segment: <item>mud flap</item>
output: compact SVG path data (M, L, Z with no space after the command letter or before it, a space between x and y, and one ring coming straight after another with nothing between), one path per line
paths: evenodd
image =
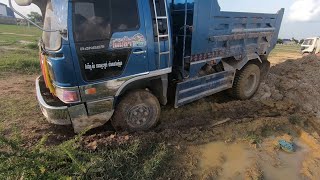
M175 100L175 106L176 108L183 105L187 104L200 99L204 97L209 96L227 89L232 88L235 72L236 71L225 71L217 73L197 78L185 81L177 84Z
M261 76L261 80L264 80L268 74L270 69L270 62L267 60L263 60L261 65L260 66Z

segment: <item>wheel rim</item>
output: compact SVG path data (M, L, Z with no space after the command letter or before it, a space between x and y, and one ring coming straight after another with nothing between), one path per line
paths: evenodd
M130 109L129 109L128 113L128 117L127 121L128 125L132 127L133 128L140 128L146 125L150 121L151 115L151 111L150 107L149 107L144 104L141 104L134 106Z
M244 86L245 92L244 90L245 95L249 97L250 96L254 93L256 86L257 78L256 74L251 74L247 77L249 78L246 78L245 87Z

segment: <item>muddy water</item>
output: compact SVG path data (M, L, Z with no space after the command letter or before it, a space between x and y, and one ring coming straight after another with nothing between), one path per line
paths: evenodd
M223 142L216 142L205 145L201 148L202 158L200 161L200 169L207 171L208 169L217 168L221 169L222 171L218 173L219 179L225 179L234 178L239 175L244 173L247 167L252 163L252 159L254 156L249 147L242 143L236 144L231 144L229 145Z
M274 142L278 142L276 138L266 139L267 143L262 143L258 149L254 148L248 143L243 142L239 143L227 144L223 142L215 142L198 147L201 153L201 157L199 163L199 173L210 173L210 170L215 170L215 174L209 178L220 179L247 179L246 177L250 177L254 176L268 180L283 179L298 180L303 178L301 174L302 163L303 163L305 157L309 151L309 147L298 139L294 141L296 148L296 152L292 153L287 153L277 149ZM257 167L253 166L257 165Z
M284 179L284 178L292 180L297 180L302 179L301 171L302 167L302 161L303 163L305 157L310 150L310 148L300 140L296 140L295 143L295 147L296 151L293 153L287 153L282 151L278 151L271 155L263 151L257 155L260 155L259 162L264 173L263 172L265 180L266 179ZM265 147L263 145L262 148L264 148Z

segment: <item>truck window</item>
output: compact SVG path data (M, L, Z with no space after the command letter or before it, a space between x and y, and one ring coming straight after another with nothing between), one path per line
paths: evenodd
M312 45L313 43L313 39L306 39L303 44L304 45Z
M93 41L110 39L113 33L117 32L130 31L139 29L140 26L137 3L137 0L100 0L92 1L85 0L81 1L74 2L73 18L74 36L76 42Z

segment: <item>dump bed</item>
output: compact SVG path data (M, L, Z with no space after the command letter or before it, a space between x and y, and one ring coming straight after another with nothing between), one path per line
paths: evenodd
M188 64L191 77L196 76L200 66L199 63L204 63L213 60L217 62L223 58L233 57L237 60L241 60L250 54L265 55L269 54L276 44L284 12L283 8L276 14L250 13L238 12L231 12L221 11L217 0L188 0L187 4L171 1L171 8L173 23L173 35L177 41L175 43L175 60L180 59L175 65L183 65ZM236 0L235 3L241 3Z
M250 60L259 59L262 63L262 56L267 57L276 44L284 12L283 8L275 14L232 12L221 11L220 7L217 0L192 0L180 1L170 0L173 35L174 51L174 73L183 75L181 80L178 84L177 82L175 108L213 94L232 88L234 79L236 74L236 70L241 70ZM242 2L236 1L233 3L240 3ZM205 69L209 67L208 71Z

